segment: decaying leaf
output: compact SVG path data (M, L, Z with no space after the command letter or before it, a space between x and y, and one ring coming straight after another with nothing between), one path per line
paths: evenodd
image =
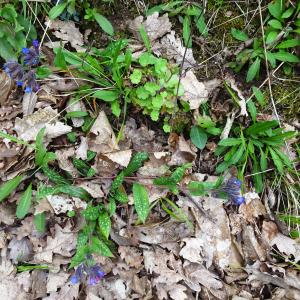
M24 94L22 103L23 109L23 116L27 116L33 113L34 109L36 105L37 99L37 94L32 92L30 93L26 93Z
M55 226L55 235L53 238L49 236L47 238L47 244L45 248L39 250L35 255L35 259L38 261L51 263L53 258L53 254L59 254L66 257L70 257L74 254L71 252L75 249L76 245L76 234L70 230L70 225L66 226L63 230L57 223Z
M196 62L193 56L192 48L187 49L182 45L182 41L179 37L175 38L175 31L172 30L169 34L165 35L162 39L154 44L152 48L153 51L156 55L165 57L172 61L173 60L175 60L176 64L180 65L181 66L184 55L185 55L183 66L183 70L192 67L196 64Z
M64 43L70 42L71 46L78 52L85 52L85 48L83 48L84 43L83 39L83 35L80 32L78 28L76 28L75 23L72 21L62 21L58 19L51 21L47 18L47 20L45 23L47 27L48 25L50 30L53 30L53 34ZM47 46L51 48L53 47L53 43L48 41Z
M18 138L22 139L26 141L30 141L35 140L35 138L40 129L44 127L46 128L45 133L45 137L49 140L65 134L71 132L72 128L57 120L58 116L57 111L52 109L51 107L47 107L39 110L32 114L21 119L16 117L15 124L15 129L18 135Z
M127 165L128 165L132 155L132 150L121 150L123 151L118 151L107 153L104 155L112 161L118 164L123 167L127 167Z
M201 106L200 105L207 102L209 93L207 89L206 88L204 83L199 81L198 80L193 72L194 71L189 70L186 74L181 80L181 83L184 88L184 92L183 99L189 103L190 107L190 109L197 109Z
M0 74L0 104L2 105L6 102L9 95L13 87L13 82L10 78L5 72L1 71Z
M156 12L146 18L145 22L143 16L139 16L133 20L128 22L128 28L131 33L140 41L142 42L143 41L139 33L140 27L144 26L146 32L151 42L163 36L170 31L172 26L171 22L170 22L167 14L165 14L160 17L158 12Z
M104 111L100 111L98 116L90 131L89 136L88 145L89 143L89 149L98 153L104 153L111 152L114 150L118 150L118 147L116 138L108 119Z

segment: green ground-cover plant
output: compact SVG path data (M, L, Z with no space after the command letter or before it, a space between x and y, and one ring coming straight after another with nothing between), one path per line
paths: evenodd
M246 80L248 82L259 78L261 66L265 61L266 59L272 68L275 68L279 63L284 62L283 69L287 76L291 74L295 65L300 62L300 58L294 53L296 49L300 44L300 40L296 37L299 35L300 28L300 24L298 16L300 10L300 6L299 2L296 6L289 5L281 0L272 1L268 6L268 10L269 14L264 21L264 43L263 43L262 37L253 37L252 48L247 48L240 52L236 57L236 61L229 64L237 73L246 65L248 65ZM245 32L232 28L231 33L234 38L240 41L245 42L250 39ZM264 44L265 44L266 49L264 49Z
M0 57L4 59L5 61L14 60L16 61L20 54L22 48L26 47L28 41L34 40L37 36L35 28L28 18L26 18L21 14L18 13L15 6L11 4L5 4L0 10Z
M250 169L253 176L254 184L257 192L262 192L264 186L263 181L264 176L263 172L267 170L269 162L272 162L276 171L283 175L285 168L292 169L292 163L287 155L282 150L285 144L285 140L295 136L295 132L291 131L284 132L282 128L278 126L278 121L259 121L244 129L240 127L233 128L234 137L227 138L220 141L215 152L217 156L223 155L224 161L217 166L216 172L221 173L230 167L234 165L238 167L240 176L244 175L246 169Z
M55 64L62 69L70 68L77 70L72 72L85 80L86 84L77 91L77 96L74 97L74 101L78 101L82 98L91 99L95 98L103 101L110 105L112 112L116 117L120 116L122 108L126 111L127 104L131 103L141 109L143 113L149 115L153 121L158 121L162 115L163 119L163 128L166 133L171 131L170 119L173 114L179 111L180 107L185 111L189 110L188 103L181 100L177 101L177 97L182 96L184 92L183 88L179 83L179 67L170 63L165 59L156 57L149 52L144 53L137 59L133 59L130 51L126 50L127 40L118 40L120 41L110 43L106 49L102 50L92 48L90 53L86 54L73 53L62 49L55 49L56 53ZM76 117L84 117L88 119L84 112L74 112L76 113L67 114L65 118ZM148 40L145 36L145 44Z

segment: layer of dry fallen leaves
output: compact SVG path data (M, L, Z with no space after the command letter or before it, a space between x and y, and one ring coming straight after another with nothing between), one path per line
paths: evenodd
M113 218L111 237L118 248L115 258L94 257L108 275L96 286L72 285L68 282L70 274L68 267L70 259L75 252L77 233L84 222L78 213L76 218L67 218L65 213L71 210L79 211L86 207L86 203L76 198L63 195L49 196L38 204L25 219L16 222L15 207L25 186L21 186L6 202L0 204L0 299L15 300L37 299L60 300L85 299L89 300L132 299L172 299L176 300L193 299L300 299L300 277L292 263L300 259L300 242L286 236L284 227L270 212L267 199L262 199L254 192L245 193L246 203L238 207L224 206L221 199L210 197L192 197L208 213L203 215L190 199L181 195L173 199L188 217L194 227L173 220L156 205L145 225L134 226L132 206L120 206ZM38 94L19 95L8 77L0 73L1 92L0 129L28 142L34 141L37 133L42 127L46 127L45 140L46 146L56 153L59 167L75 177L79 175L70 160L74 156L85 160L88 149L97 152L94 167L99 177L92 180L76 180L74 184L81 186L100 202L105 201L113 175L128 164L133 153L137 151L148 151L151 157L138 172L137 179L143 183L149 183L148 177L165 175L170 167L192 162L196 168L197 149L181 135L171 134L168 139L162 132L153 130L132 118L127 118L123 139L117 143L117 139L105 109L100 103L98 116L88 135L80 137L80 142L75 145L68 143L63 135L82 125L82 119L73 119L71 125L64 124L59 114L61 97L54 96L60 91L73 89L72 85L64 80L45 83ZM177 38L166 15L159 17L156 13L146 20L140 17L129 23L129 29L137 39L132 44L137 56L143 49L136 30L143 23L150 37L155 54L166 56L181 65L184 51L181 40ZM34 155L32 149L17 145L6 139L1 139L0 175L2 182L33 168ZM220 83L219 79L200 83L192 71L187 71L182 81L186 91L185 97L195 111L201 104L211 99L211 93ZM79 51L83 50L83 37L72 22L55 21L49 25L55 36ZM32 213L47 212L47 233L41 234L34 229ZM16 273L16 266L23 263L46 265L50 270L35 270ZM168 191L147 185L151 203L167 195ZM213 181L214 177L195 172L186 175L185 180ZM192 51L188 51L184 69L196 64ZM68 108L67 111L90 110L81 102ZM38 171L31 180L35 183L48 180ZM245 114L244 98L241 97L241 113ZM237 88L232 78L232 89Z

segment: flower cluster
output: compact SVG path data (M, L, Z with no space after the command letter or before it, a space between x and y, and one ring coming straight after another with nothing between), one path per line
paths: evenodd
M37 40L34 40L32 44L34 46L30 48L22 48L22 60L24 61L25 69L23 65L15 61L11 61L4 64L4 70L8 75L12 79L16 81L17 86L25 87L25 92L29 93L33 91L33 92L37 92L39 90L39 86L36 80L35 70L30 68L38 65L40 59L39 48L39 44Z
M229 178L224 187L222 189L223 192L227 193L229 200L229 201L233 201L236 205L240 205L245 202L245 198L242 195L241 190L242 182L238 179L235 177L233 176Z
M87 283L90 285L96 285L105 275L104 271L103 271L99 265L95 264L90 266L86 263L81 263L77 268L74 274L71 276L70 281L73 285L87 278Z
M214 193L214 196L218 197L219 193L218 192L224 193L228 196L228 200L236 204L236 205L240 205L244 203L245 202L245 198L242 195L241 189L242 183L243 182L233 176L231 177L230 177L223 187L220 188L217 192L218 193Z

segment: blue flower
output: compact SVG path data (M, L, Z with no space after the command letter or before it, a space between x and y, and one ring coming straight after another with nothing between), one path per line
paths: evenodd
M102 270L100 266L96 264L90 265L90 262L84 262L86 263L81 263L77 268L74 274L70 277L70 281L72 284L76 284L86 278L87 278L87 283L90 285L96 285L105 275L104 271Z
M25 47L23 48L22 49L22 53L26 55L29 53L29 49Z
M242 195L241 187L242 185L242 181L233 176L231 177L230 177L223 187L220 188L219 192L222 192L227 194L229 200L237 205L240 205L244 203L245 202L245 198ZM218 196L218 193L215 195Z
M32 90L28 85L25 89L25 93L31 93L32 91Z
M34 48L38 48L39 47L39 43L38 40L34 40L33 39L32 44Z
M22 87L23 85L23 81L17 81L17 86Z

